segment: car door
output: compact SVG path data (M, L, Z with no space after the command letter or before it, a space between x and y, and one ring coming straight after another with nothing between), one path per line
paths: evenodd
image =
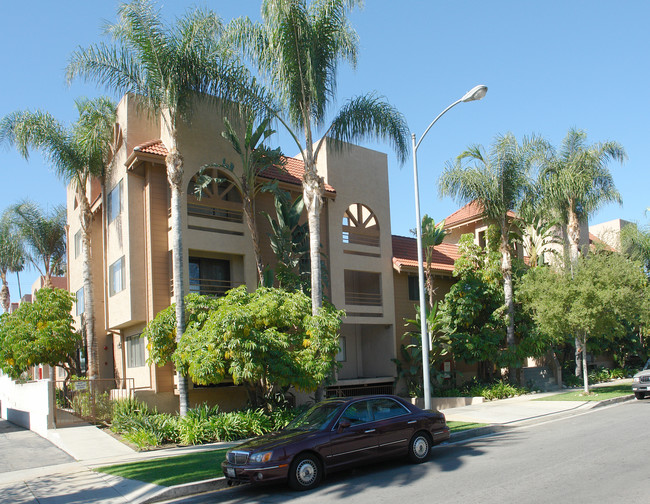
M352 403L345 410L332 430L330 435L329 452L327 456L327 465L333 467L357 464L371 459L377 455L378 435L369 400L361 400ZM341 422L349 422L349 426L342 428L340 426Z
M387 397L388 398L379 398L372 400L370 405L375 421L375 428L378 434L378 455L382 456L387 455L404 453L408 453L408 444L417 423L412 414L406 407L395 400Z

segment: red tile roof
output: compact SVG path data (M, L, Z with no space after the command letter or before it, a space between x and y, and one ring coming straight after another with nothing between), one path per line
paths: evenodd
M451 227L468 221L481 219L483 212L483 206L476 200L467 204L447 217L445 220L445 227ZM516 217L515 213L511 211L508 211L508 216L512 218Z
M396 269L400 270L405 267L417 268L418 264L417 255L417 242L415 238L392 235L393 259L393 264ZM436 246L434 250L431 264L434 270L451 272L454 268L454 262L459 256L458 247L454 244L443 243L442 245Z
M283 168L274 166L264 171L260 176L267 179L276 179L279 181L294 185L302 185L302 180L304 173L304 163L298 159L285 157L286 162ZM166 157L168 151L161 140L152 140L134 147L134 152L139 152L162 157ZM330 184L324 184L325 192L332 194L336 193L335 189Z

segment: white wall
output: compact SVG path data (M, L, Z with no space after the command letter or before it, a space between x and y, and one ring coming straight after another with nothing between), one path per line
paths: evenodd
M49 380L32 381L24 383L14 381L0 372L0 417L13 423L31 430L46 438L48 428L54 428L54 394Z

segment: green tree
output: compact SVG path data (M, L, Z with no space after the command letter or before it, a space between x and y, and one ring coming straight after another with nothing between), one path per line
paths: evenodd
M432 264L435 247L443 243L444 238L448 233L445 229L445 219L436 225L435 220L426 214L422 218L422 244L424 252L424 258L425 262L424 269L426 281L425 286L427 290L429 306L429 310L433 310L435 289L433 282L433 275Z
M478 202L482 208L484 216L488 223L496 226L499 232L499 251L501 255L501 270L503 277L503 290L508 319L507 330L507 342L510 347L515 346L515 308L512 275L512 241L518 224L511 212L519 209L530 189L530 173L538 152L542 145L538 138L524 139L521 146L512 134L508 133L504 136L498 136L488 152L481 146L471 146L457 157L455 163L448 164L438 182L441 196L452 196L461 203Z
M0 218L0 278L2 282L2 286L0 290L0 302L5 313L8 313L11 305L10 294L7 278L9 272L19 272L24 268L25 260L25 252L23 246L22 240L13 222L13 213L10 209L5 210Z
M580 223L586 220L605 203L612 202L623 203L607 165L612 161L623 162L627 157L624 149L619 143L612 141L588 145L586 132L573 128L568 131L558 152L549 148L544 165L539 177L539 184L541 188L543 206L551 211L566 230L568 245L569 268L572 273L577 264L581 239ZM580 347L581 335L575 335L576 376L579 376L585 360L585 356Z
M40 364L47 364L52 367L59 366L65 370L68 376L78 371L77 352L81 343L81 336L74 328L74 322L71 312L74 300L71 294L64 290L44 288L37 291L34 303L22 303L14 313L0 315L0 369L14 379L18 378L31 367Z
M165 25L158 10L148 0L135 0L118 7L118 22L107 27L107 33L113 37L113 44L96 44L79 49L72 54L67 70L68 81L81 76L120 94L133 93L147 112L160 118L168 154L165 161L168 180L171 190L172 265L177 328L176 337L180 339L185 329L183 251L181 205L183 194L183 158L178 147L177 127L181 121L188 121L199 100L209 100L213 97L224 98L223 104L238 98L237 91L244 89L249 81L248 75L232 63L220 39L222 28L221 20L212 12L205 10L190 11L170 26ZM178 385L181 415L185 415L189 407L187 378L178 373Z
M646 273L650 277L650 226L646 226L640 228L636 225L627 225L621 231L621 247L627 256L635 260L641 261L644 265Z
M72 186L79 208L83 261L82 271L84 290L84 322L88 353L88 374L90 378L98 376L97 351L94 315L94 284L91 263L91 242L93 217L88 193L91 180L96 177L102 184L108 167L114 155L113 130L116 114L114 101L101 97L92 100L83 98L76 100L76 106L79 116L77 122L67 129L47 112L18 111L4 117L0 122L0 143L5 142L14 145L25 159L29 159L29 149L35 149L41 151L63 181ZM46 273L46 286L48 277Z
M281 167L284 163L284 158L279 148L271 149L263 144L275 131L269 127L271 118L262 119L256 128L254 124L255 120L255 114L244 114L246 118L245 131L243 142L228 119L224 117L225 130L221 135L229 142L235 153L239 155L242 165L242 175L228 180L233 182L242 199L244 216L251 236L258 276L258 284L262 285L264 281L264 266L262 262L256 221L255 200L257 194L270 184L258 181L257 177L273 166ZM196 178L196 193L198 198L210 183L222 181L219 177L215 178L207 174L204 166ZM234 174L234 164L225 161L220 164L211 166L227 169Z
M338 65L341 60L356 65L359 38L351 26L347 15L359 2L355 0L335 0L307 2L303 0L264 0L261 9L262 23L254 23L248 18L234 20L231 24L231 34L235 42L268 82L268 87L274 94L279 107L271 111L291 135L300 151L305 165L305 174L303 180L303 196L308 215L310 247L311 293L313 315L317 314L322 305L321 242L320 217L324 187L323 178L317 174L316 165L319 154L328 136L335 140L335 146L342 148L344 143L365 138L380 138L390 140L403 163L408 151L408 128L403 116L383 99L371 93L351 99L339 110L330 124L325 127L322 139L315 144L314 135L316 128L324 125L329 108L335 98Z
M521 290L527 306L540 330L555 341L567 340L576 334L580 334L580 343L586 356L588 339L597 338L609 340L628 334L629 326L638 328L650 321L650 294L647 277L643 273L641 265L629 260L620 254L606 251L599 251L588 256L578 258L572 279L569 272L546 267L532 268L523 280ZM584 390L589 393L588 373L585 365L583 369Z
M339 329L343 313L328 305L315 316L311 314L310 298L300 292L289 293L281 289L261 288L252 293L247 292L245 286L240 286L223 297L210 300L194 294L193 306L203 308L196 310L181 340L171 356L176 366L199 384L214 384L232 377L235 383L245 385L252 406L270 406L275 396L284 393L292 386L309 392L329 376L338 348ZM162 311L147 327L145 333L153 350L152 357L159 363L165 363L174 345L169 334L173 332L169 314ZM155 347L160 344L160 351Z

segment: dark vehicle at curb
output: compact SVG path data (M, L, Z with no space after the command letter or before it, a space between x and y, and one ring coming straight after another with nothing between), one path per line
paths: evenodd
M307 490L316 487L328 472L373 462L381 458L408 456L411 461L417 463L426 461L429 457L431 447L449 439L450 434L443 414L437 411L423 410L398 397L389 395L376 395L361 397L328 399L313 406L286 426L283 430L252 439L227 452L226 459L222 464L222 470L229 484L234 482L261 483L285 480L294 490Z
M650 360L649 358L641 372L634 374L633 380L632 389L637 400L642 400L646 395L650 395Z

